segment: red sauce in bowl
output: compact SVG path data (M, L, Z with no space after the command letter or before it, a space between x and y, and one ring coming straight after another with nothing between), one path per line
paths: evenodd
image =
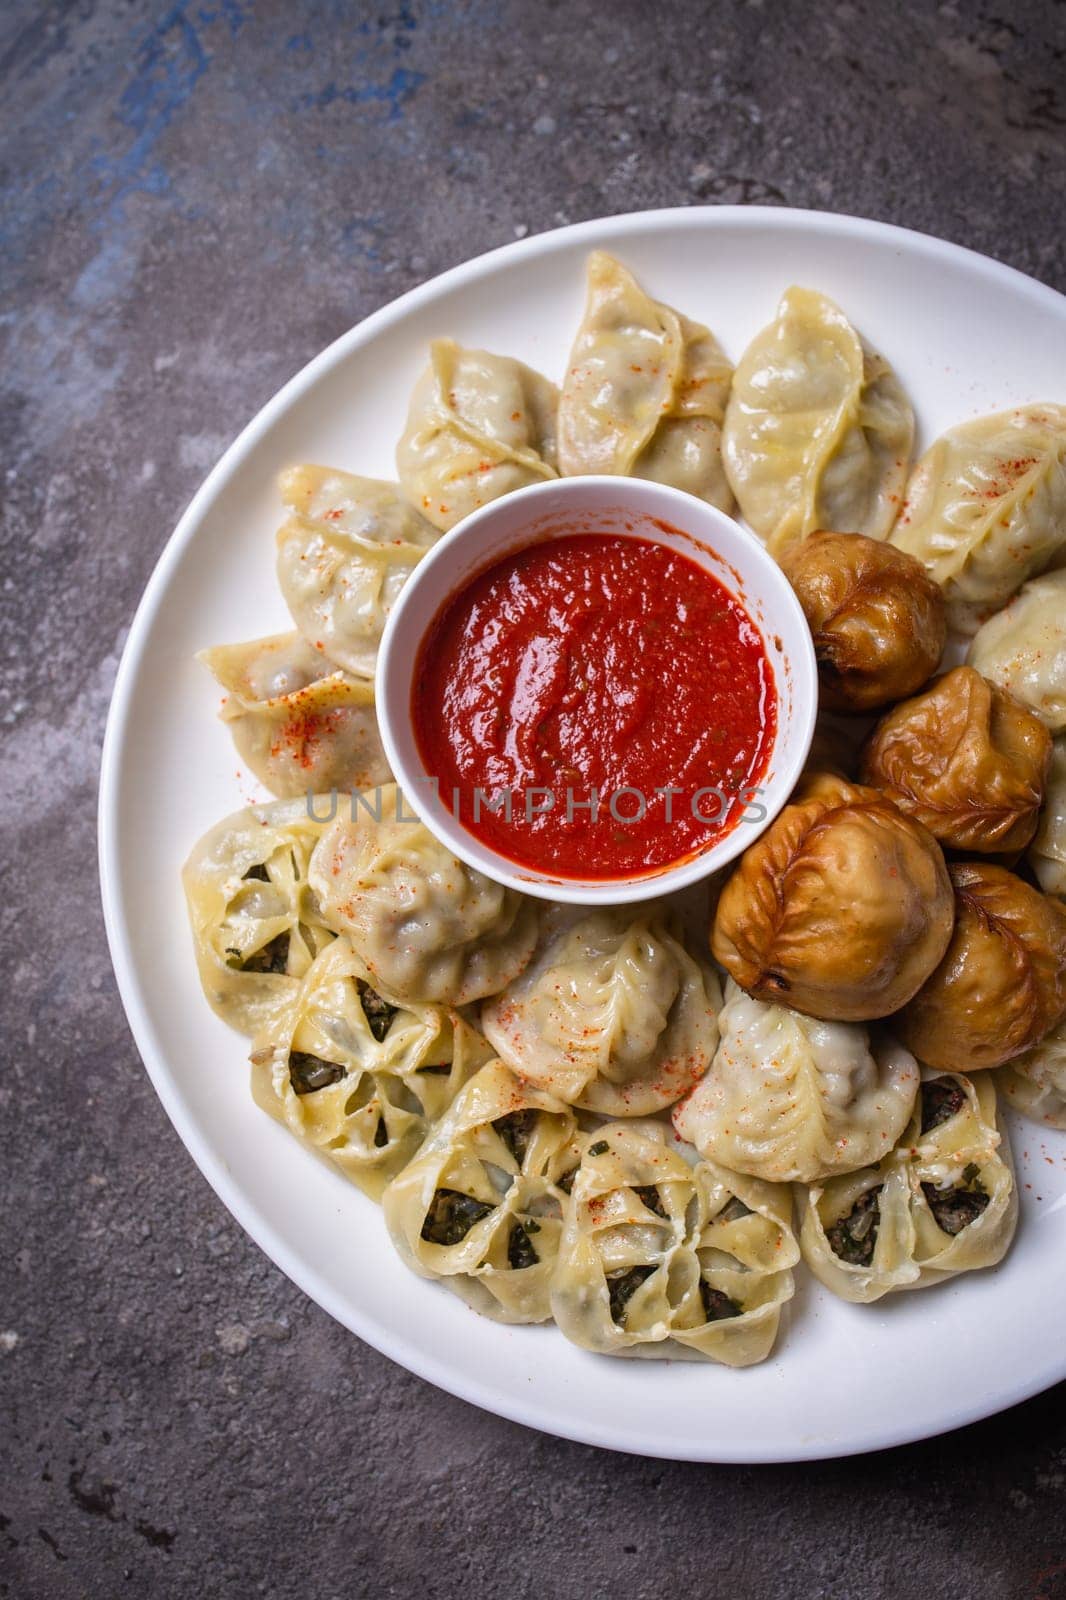
M669 547L638 537L584 532L534 544L509 555L476 576L441 609L419 647L411 706L415 737L425 769L439 781L441 798L467 830L511 862L560 878L600 880L638 876L691 857L730 832L745 814L759 820L757 789L766 772L776 733L775 677L761 635L739 600L705 569Z

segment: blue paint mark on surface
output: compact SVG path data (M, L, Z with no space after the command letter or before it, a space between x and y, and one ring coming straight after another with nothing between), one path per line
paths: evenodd
M301 105L311 108L324 108L338 102L356 105L381 104L387 107L386 121L395 122L402 118L404 105L426 79L426 74L396 67L387 83L340 87L331 83L321 90L301 97Z

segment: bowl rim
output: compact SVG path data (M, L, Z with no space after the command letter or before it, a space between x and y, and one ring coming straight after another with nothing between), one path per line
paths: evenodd
M389 613L380 643L375 678L376 711L385 755L406 802L434 837L465 864L509 888L533 897L578 906L608 906L648 901L690 887L731 864L762 835L787 804L809 754L818 710L818 676L812 636L802 608L780 566L753 532L723 510L678 488L653 480L616 475L584 474L552 478L523 487L476 508L432 545L414 567ZM697 547L714 551L725 568L732 567L727 554L714 550L714 534L723 532L743 546L752 564L739 597L751 617L754 602L761 602L767 615L751 619L765 640L768 623L784 639L791 686L785 691L779 663L775 675L779 746L785 726L791 731L789 758L758 797L766 816L742 829L740 820L704 849L637 877L572 879L507 858L468 829L444 806L424 765L408 756L418 748L410 733L410 707L419 648L432 622L475 575L522 549L566 535L551 528L551 519L566 515L566 501L585 511L590 501L606 509L605 496L613 502L609 510L661 521ZM406 634L409 612L425 603L425 591L433 588L431 618L415 643ZM512 523L526 511L525 525L496 545L492 536L500 523ZM463 565L461 554L485 547L485 562ZM536 509L548 500L553 508L537 524ZM621 536L647 537L647 533L619 529Z

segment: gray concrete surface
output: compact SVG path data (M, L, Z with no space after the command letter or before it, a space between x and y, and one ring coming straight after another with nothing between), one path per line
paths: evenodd
M619 1457L537 1436L437 1393L355 1341L300 1295L237 1229L187 1157L148 1085L125 1027L104 945L93 860L97 750L116 662L137 597L180 510L218 453L285 378L342 330L410 285L485 248L574 219L655 205L766 201L877 216L959 240L1066 289L1066 10L1061 3L694 3L383 0L381 8L258 0L46 4L10 0L0 14L3 163L3 697L0 705L3 896L3 1277L0 1289L0 1596L30 1597L456 1596L947 1597L1065 1600L1066 1409L1062 1389L953 1437L849 1463L757 1470L690 1468Z

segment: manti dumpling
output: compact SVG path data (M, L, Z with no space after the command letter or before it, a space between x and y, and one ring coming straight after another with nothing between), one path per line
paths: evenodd
M960 1272L996 1265L1006 1253L1016 1228L1018 1204L1008 1142L997 1126L996 1092L988 1075L974 1079L954 1074L925 1076L913 1119L895 1149L879 1163L799 1193L800 1237L804 1261L827 1288L848 1301L869 1303L897 1289L929 1286Z
M310 863L310 878L328 925L348 936L376 988L391 1001L463 1005L500 991L523 970L537 941L534 902L456 859L406 807L395 785L353 799L351 815L339 815L324 834Z
M892 708L876 726L864 748L860 768L861 781L884 792L904 812L922 823L946 848L975 853L1018 852L1032 841L1043 802L1051 754L1051 736L1041 721L1012 696L968 666L958 666L933 682L923 693Z
M817 530L859 533L881 540L889 533L902 499L914 432L913 410L888 362L868 348L837 306L822 294L793 286L784 293L775 320L750 343L734 372L723 436L724 468L743 515L776 556Z
M482 1009L481 1024L487 1038L512 1068L564 1101L604 1115L645 1116L674 1102L704 1074L718 1043L716 1013L721 1003L719 983L710 965L698 963L650 910L622 908L594 911L571 926L549 934L524 972Z
M406 497L438 529L447 530L472 511L513 490L556 476L556 431L558 392L552 383L516 359L465 348L446 338L431 343L429 364L413 391L406 428L397 448L397 472Z
M772 1183L811 1182L879 1160L894 1145L910 1117L919 1082L919 1068L912 1055L882 1028L870 1030L856 1023L822 1022L780 1005L763 1003L729 983L719 1021L721 1041L708 1073L672 1114L676 1131L705 1157Z
M915 556L945 591L951 627L972 635L983 620L1001 608L1028 578L1057 563L1066 544L1066 408L1055 405L1029 405L960 424L940 437L921 458L907 487L905 505L890 538L893 544Z
M998 1086L1011 1105L1033 1120L1050 1127L1066 1130L1066 1018L1033 1047L1015 1058L995 1075Z
M721 459L721 433L732 368L710 330L650 298L620 261L599 250L588 258L588 304L570 356L559 405L559 464L565 476L593 473L635 476L673 485L728 511L733 501Z
M384 1216L394 1244L408 1266L423 1277L440 1279L480 1312L506 1323L543 1322L551 1317L550 1288L560 1238L563 1206L579 1160L573 1112L552 1096L513 1074L502 1062L492 1060L468 1081L413 1161L388 1187L383 1197Z
M1058 570L1026 583L1011 602L982 626L971 643L967 660L976 670L1021 701L1055 734L1066 731L1066 571Z
M708 1358L739 1367L762 1361L774 1346L782 1306L795 1292L791 1269L800 1254L792 1229L790 1190L736 1174L681 1149L660 1123L613 1124L588 1134L567 1205L551 1297L552 1310L560 1330L575 1343L602 1354Z
M1066 735L1054 742L1044 808L1028 857L1029 862L1044 892L1066 899Z
M380 640L388 615L407 577L438 536L437 529L407 502L397 485L314 465L298 465L282 473L279 483L282 499L292 513L277 535L277 578L283 595L300 633L337 666L358 677L373 678Z
M253 1035L291 998L316 955L336 937L325 923L306 876L312 851L324 829L310 814L303 798L249 807L225 818L200 839L185 863L182 874L200 978L206 999L219 1016L243 1033Z
M229 728L240 757L256 777L279 798L364 788L391 780L376 721L373 684L339 671L295 632L209 649L198 654L227 694L219 715Z
M251 1054L253 1094L257 1103L307 1143L323 1152L374 1200L415 1154L431 1125L447 1110L461 1086L492 1057L486 1042L456 1012L433 1006L393 1007L371 988L366 970L345 939L336 939L316 958L294 994L255 1037Z

